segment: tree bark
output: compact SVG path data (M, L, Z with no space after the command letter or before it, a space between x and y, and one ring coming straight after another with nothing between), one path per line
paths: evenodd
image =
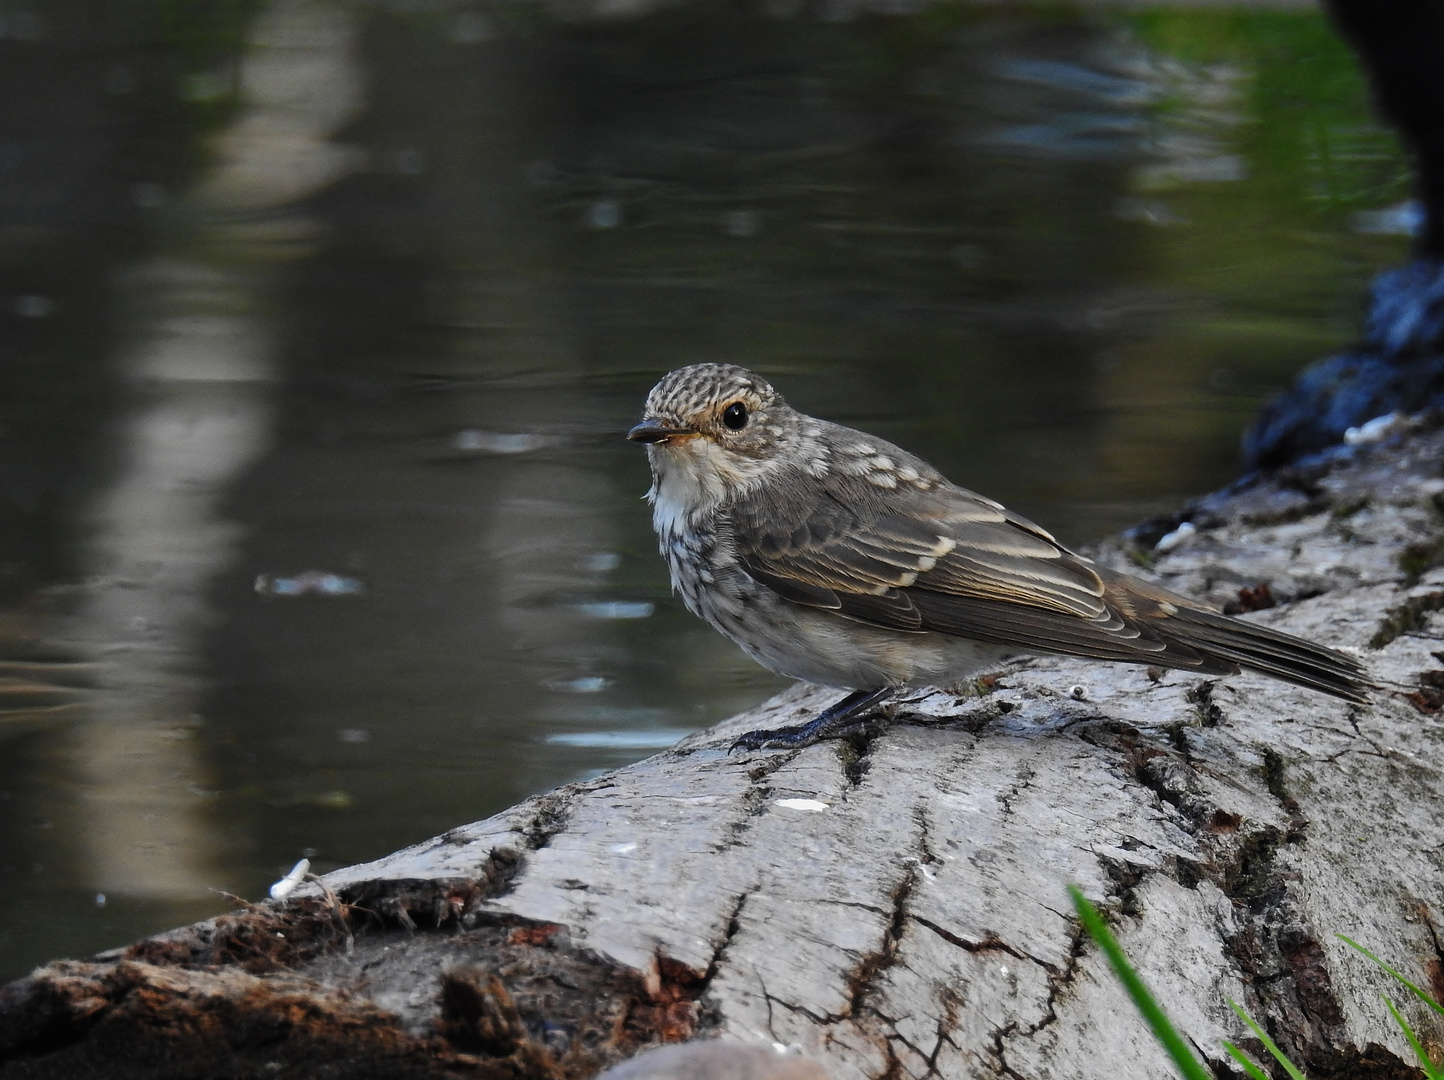
M1434 1052L1444 1048L1444 1026L1337 936L1345 933L1444 998L1444 818L1439 814L1444 580L1444 430L1427 417L1404 424L1375 445L1344 448L1199 502L1105 546L1097 557L1190 593L1255 611L1246 616L1361 655L1382 688L1363 708L1248 674L1222 680L1052 657L1023 662L969 686L908 695L881 736L790 751L728 753L738 732L803 719L836 695L803 685L651 759L544 795L376 862L337 871L282 903L269 902L81 962L59 961L0 991L0 1076L587 1076L647 1045L706 1036L796 1045L838 1080L891 1077L1164 1077L1172 1070L1072 914L1065 886L1076 883L1110 914L1125 949L1197 1051L1226 1076L1223 1037L1258 1051L1227 1004L1238 1000L1312 1077L1421 1076L1380 995L1392 996ZM1156 540L1188 521L1192 540L1156 555Z

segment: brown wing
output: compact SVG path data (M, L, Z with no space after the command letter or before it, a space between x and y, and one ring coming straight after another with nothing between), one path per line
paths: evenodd
M925 492L905 483L887 491L866 479L832 474L820 480L778 485L734 503L731 519L737 553L746 572L791 602L832 611L843 617L899 631L945 633L1035 652L1057 653L1182 668L1213 674L1235 673L1240 664L1355 700L1364 679L1357 663L1337 653L1261 627L1222 616L1161 588L1106 570L1066 549L1043 529L976 494L944 483ZM785 496L788 491L808 491L805 497Z
M737 552L746 571L793 602L835 611L841 615L896 630L945 632L1040 651L1073 653L1117 659L1139 659L1140 651L1165 652L1162 640L1146 639L1105 602L1105 586L1096 566L1069 551L1040 528L987 499L951 485L924 491L908 486L886 491L865 479L833 475L823 480L819 498L787 499L777 496L792 485L769 485L769 491L734 504L732 519Z

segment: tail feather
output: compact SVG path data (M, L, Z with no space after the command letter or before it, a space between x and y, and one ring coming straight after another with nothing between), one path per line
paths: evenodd
M1354 703L1365 703L1367 690L1376 688L1362 664L1344 653L1253 622L1224 615L1152 583L1100 567L1100 576L1105 585L1104 599L1111 608L1125 613L1129 623L1169 644L1165 654L1149 662L1165 666L1204 671L1226 667L1251 669L1303 687L1311 688ZM1190 652L1202 658L1202 663L1187 661Z
M1165 628L1170 637L1176 634L1192 647L1214 657L1358 704L1366 702L1366 691L1374 686L1362 664L1348 655L1252 622L1240 620L1198 608L1182 608L1168 621L1176 625Z

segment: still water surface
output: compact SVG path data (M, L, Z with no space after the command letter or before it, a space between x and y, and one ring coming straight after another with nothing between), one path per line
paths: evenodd
M1317 13L1135 11L1125 15L991 7L872 16L846 10L670 12L593 27L554 25L524 6L304 1L193 6L206 20L147 23L159 5L112 5L106 18L76 0L31 8L0 2L0 332L0 978L222 909L216 888L254 898L303 854L321 870L378 856L556 785L640 757L781 687L672 601L648 525L645 456L622 439L656 377L680 363L723 359L762 369L798 407L882 434L1080 543L1230 479L1240 430L1257 404L1301 365L1350 339L1367 276L1404 252L1384 213L1406 194L1397 147L1372 120L1350 60Z

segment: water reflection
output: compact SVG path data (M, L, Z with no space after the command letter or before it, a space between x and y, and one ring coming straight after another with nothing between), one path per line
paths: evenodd
M373 856L498 809L532 791L639 756L780 686L670 600L643 503L645 460L621 438L659 372L697 359L739 360L767 372L802 409L875 430L1078 540L1125 523L1230 476L1237 431L1261 394L1351 330L1351 284L1400 245L1346 232L1352 212L1396 204L1387 152L1331 173L1327 208L1273 179L1316 176L1316 143L1258 144L1261 117L1292 116L1292 89L1270 91L1253 43L1280 32L1187 12L1099 21L1047 12L958 9L846 22L697 10L605 25L550 26L506 9L281 0L259 6L240 52L197 57L173 94L204 102L239 87L240 101L187 181L139 169L123 190L146 246L89 271L113 318L91 318L78 379L88 403L63 411L65 440L20 420L11 443L82 495L7 530L1 700L0 831L0 973L55 953L84 951L202 912L210 886L255 896L304 855L320 869ZM6 332L18 344L96 312L17 274ZM149 78L136 56L99 57L95 92L130 99ZM1307 130L1369 131L1358 85ZM43 412L60 392L40 363L13 398ZM0 246L14 265L49 247L11 222ZM1314 57L1318 17L1298 14L1289 25ZM68 273L88 265L76 246L52 256ZM1270 120L1271 139L1303 130Z
M294 213L294 204L340 177L356 156L329 141L361 104L351 16L339 7L309 0L283 0L259 14L238 75L240 109L236 122L214 141L215 163L194 189L168 209L176 228L157 256L117 276L116 293L130 323L110 374L128 391L110 436L108 477L90 506L74 515L82 541L75 561L84 584L78 602L49 631L51 642L87 672L86 713L51 749L70 775L74 801L64 816L74 847L71 886L113 902L208 901L208 889L234 884L224 838L210 817L216 780L195 739L207 683L203 638L217 617L208 596L214 578L233 565L242 526L221 514L223 493L264 453L272 438L275 339L267 314L279 265L307 253L315 225Z
M311 231L305 218L270 218L257 226L239 215L282 211L338 179L356 156L328 140L359 109L361 76L353 47L354 29L344 9L316 0L279 0L258 16L239 74L241 111L236 122L215 141L216 164L176 212L189 222L169 252L139 268L122 283L124 308L139 317L133 341L117 361L121 380L135 388L133 407L119 422L115 475L82 523L91 538L82 562L88 577L84 600L69 627L76 648L99 661L91 715L73 730L71 751L79 765L77 816L84 841L84 885L112 897L198 899L208 887L231 884L226 852L207 817L215 782L192 737L206 680L200 648L215 615L207 595L213 579L234 564L242 526L219 513L222 495L264 453L271 442L274 340L266 313L279 261L307 253L290 239ZM272 241L279 230L288 240L280 251Z

